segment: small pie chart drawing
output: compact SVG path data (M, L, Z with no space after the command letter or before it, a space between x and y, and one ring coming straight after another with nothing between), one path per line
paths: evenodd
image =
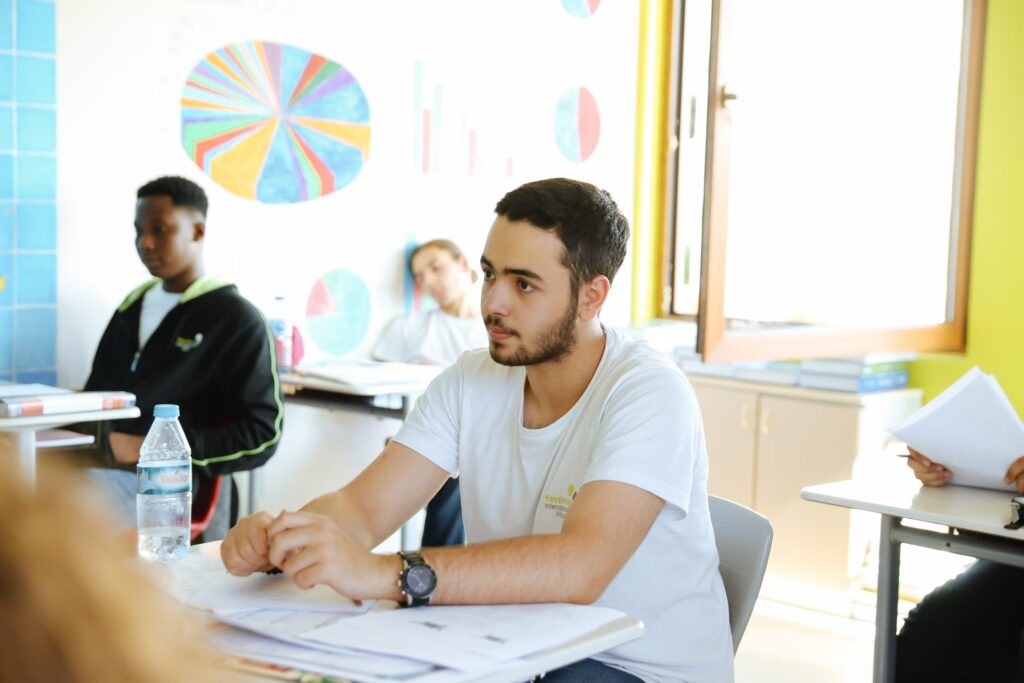
M570 162L583 162L592 155L598 144L600 136L600 114L596 100L589 90L584 87L574 87L564 92L560 97L556 106L554 127L556 143L560 151Z
M563 7L570 15L580 18L587 18L594 14L600 5L601 0L561 0Z
M328 354L340 356L355 350L365 339L370 321L371 301L368 287L360 277L349 271L339 268L327 272L314 283L307 300L306 321L311 338L318 348Z

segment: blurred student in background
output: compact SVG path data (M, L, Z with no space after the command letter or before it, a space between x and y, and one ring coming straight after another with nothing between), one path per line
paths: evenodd
M435 239L419 245L412 253L409 266L416 283L439 305L437 309L398 316L387 324L371 353L374 360L451 366L464 351L487 346L488 337L480 315L478 295L474 286L477 276L461 249L448 239ZM465 537L461 513L461 502L457 479L450 478L427 506L422 545L431 547L464 544Z
M933 683L1006 683L1024 681L1024 591L1019 590L1024 581L1024 569L986 560L978 560L961 574L932 591L909 613L897 638L896 659L896 682L903 683L926 681ZM909 449L908 465L924 486L945 486L953 476L951 470L913 449ZM1011 464L1004 478L1005 483L1014 485L1018 493L1024 493L1024 456Z

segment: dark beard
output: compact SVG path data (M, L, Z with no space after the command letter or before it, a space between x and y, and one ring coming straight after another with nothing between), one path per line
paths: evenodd
M573 296L564 316L550 327L538 335L538 339L534 348L523 348L509 356L502 357L495 349L493 344L489 346L490 355L495 362L507 366L524 366L535 365L559 360L571 351L577 342L575 324L578 311L578 302L577 297ZM499 320L490 318L484 321L488 325L501 325Z

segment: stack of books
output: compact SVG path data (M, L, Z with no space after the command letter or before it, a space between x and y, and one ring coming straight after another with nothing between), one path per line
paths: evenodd
M865 393L903 388L908 385L908 370L907 363L915 357L913 353L878 353L852 358L811 359L802 361L798 383L801 387L856 393Z
M801 363L796 361L750 361L736 363L735 378L742 380L792 386L798 384L801 371Z
M697 354L688 354L682 357L677 354L676 361L686 375L699 375L792 386L797 384L801 369L800 363L793 361L752 361L732 363L704 363Z
M114 391L76 392L41 384L19 384L10 383L0 385L0 417L14 417L36 415L87 412L132 407L137 403L133 393Z

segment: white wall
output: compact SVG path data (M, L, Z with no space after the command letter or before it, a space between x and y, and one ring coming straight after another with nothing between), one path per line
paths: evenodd
M236 282L251 300L264 305L274 294L284 294L300 314L313 281L329 269L346 268L364 279L372 296L373 315L362 353L385 321L402 310L403 249L411 234L420 240L445 235L461 243L474 262L493 218L493 206L503 193L528 180L561 175L587 180L610 190L627 216L631 216L635 104L637 3L607 0L588 20L571 17L557 0L473 0L368 2L364 0L178 0L166 3L130 0L71 0L58 2L58 383L78 387L85 381L95 346L113 309L128 291L148 277L133 248L134 191L145 181L164 174L181 174L200 182L211 196L205 254L207 271ZM237 197L220 187L192 163L180 143L180 100L186 76L207 53L230 43L250 40L278 41L319 53L341 64L357 77L369 101L372 132L369 160L355 181L334 194L301 204L267 205ZM414 114L413 97L414 65L421 60L427 82L443 85L448 115L467 115L479 124L482 143L516 156L514 177L492 170L473 178L448 168L427 176L413 168ZM553 113L559 95L569 87L585 85L600 103L602 132L596 152L584 163L568 162L554 142ZM630 274L628 257L603 318L614 324L627 324ZM299 419L287 425L285 442L298 442L292 431Z
M496 200L507 190L530 179L562 174L589 180L610 189L628 215L631 210L637 9L632 2L605 2L589 20L571 17L556 0L532 0L514 3L486 0L370 3L351 0L179 0L171 4L121 0L90 0L58 3L59 312L58 375L61 385L80 385L85 379L94 346L113 308L125 293L148 276L134 254L132 243L133 193L141 183L164 173L181 173L202 183L212 199L205 259L208 271L233 280L257 303L283 292L300 312L313 281L322 273L341 266L366 279L374 304L369 339L385 320L402 308L401 250L411 233L422 239L445 234L463 243L471 258L480 252ZM209 180L190 160L180 144L179 103L186 74L208 53L228 43L255 39L289 43L335 59L358 78L370 103L373 135L369 160L358 178L332 195L298 205L266 205L236 197ZM516 151L516 176L423 175L412 168L413 114L413 67L421 59L428 82L443 85L447 107L490 119L492 130L482 125L481 138L504 136L501 144ZM596 153L582 165L565 161L554 144L551 115L560 92L575 85L587 86L601 106L602 134ZM605 315L610 322L627 322L629 273L624 271Z

